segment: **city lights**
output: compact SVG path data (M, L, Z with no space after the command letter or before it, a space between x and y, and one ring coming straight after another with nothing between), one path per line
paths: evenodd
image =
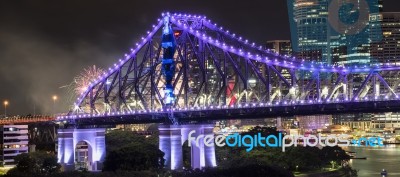
M244 1L178 1L165 2L125 1L120 3L65 2L55 8L54 4L46 1L35 4L19 1L2 2L9 10L1 11L1 35L7 44L2 52L2 101L4 110L0 115L1 163L7 176L22 174L29 176L68 176L68 174L130 176L189 176L261 176L265 177L320 176L353 176L374 177L400 174L398 159L400 152L400 14L400 1L388 0L297 0L248 2ZM170 9L176 7L194 11L189 13L152 12L161 8ZM213 16L217 21L195 13L203 10ZM383 8L385 2L390 8Z

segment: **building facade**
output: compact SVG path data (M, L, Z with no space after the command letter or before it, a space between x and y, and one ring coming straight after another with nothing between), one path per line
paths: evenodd
M372 115L374 114L364 113L360 113L356 114L347 114L333 115L332 122L335 125L343 125L344 122L362 122L369 121L369 123L372 119Z
M379 64L384 65L382 64L400 65L400 12L382 12L379 19L381 26L383 36L381 42L375 43L372 46L371 54L374 59L376 59ZM400 128L400 113L383 113L379 114L372 114L372 120L371 129L375 131L382 131L386 130L393 131ZM399 81L400 76L397 74L389 74L385 76L385 80ZM391 89L398 89L398 85L394 85Z
M287 0L288 9L293 51L294 55L307 61L311 61L344 66L362 64L391 63L395 63L397 57L400 52L397 48L400 37L399 22L399 15L395 13L383 13L383 0L365 0L357 1L353 4L344 1L322 0ZM349 114L345 115L335 115L333 118L333 123L339 125L350 122L356 126L360 122L371 121L372 114L362 114L356 115ZM354 83L353 88L361 87L361 83ZM372 124L361 127L368 127L372 126ZM389 78L393 80L399 78Z
M292 45L294 54L300 58L310 61L315 61L320 62L331 63L330 48L330 32L328 28L328 0L322 0L318 1L314 0L288 0L289 21L291 29Z
M400 12L383 12L379 18L383 35L382 36L382 42L374 43L372 46L371 54L373 58L374 58L380 63L400 64L400 42Z
M290 40L271 40L266 42L266 49L270 49L272 51L281 55L291 56L292 54L292 46Z
M309 132L316 132L325 128L331 125L332 125L332 116L330 115L316 115L314 116L300 116L296 117L298 124L299 129L304 133Z
M4 126L0 126L0 136L2 144L1 155L2 164L6 167L12 167L16 165L15 161L14 160L15 156L16 156L22 153L28 153L29 146L28 145L29 141L28 136L28 125L2 125Z
M400 128L400 113L386 113L382 114L375 114L373 115L371 128L377 130L394 130Z
M307 61L311 61L323 63L340 65L367 64L371 62L370 51L370 43L376 41L380 41L381 37L379 18L383 5L383 0L359 1L355 4L347 3L341 1L323 0L287 0L288 4L289 19L291 31L293 54Z
M372 127L371 128L372 124L371 121L345 121L340 124L342 125L350 128L350 130L355 131L366 131L366 132L370 131Z

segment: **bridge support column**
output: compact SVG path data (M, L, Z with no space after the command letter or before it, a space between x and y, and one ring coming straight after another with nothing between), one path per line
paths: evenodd
M194 138L199 137L199 146L196 145L196 140L192 138L190 143L191 147L191 167L194 169L198 168L200 169L206 167L216 167L216 162L214 142L213 140L210 147L204 145L204 138L208 136L214 137L213 129L213 125L182 125L180 126L159 126L160 134L160 150L165 153L164 158L166 160L165 165L167 168L175 170L182 169L183 165L183 157L182 146L189 138L188 136L191 131L196 131L190 136Z
M87 161L83 162L85 167L90 171L98 171L102 170L102 166L105 158L105 129L101 128L94 129L58 129L58 161L63 167L65 171L75 170L75 164L78 157L75 157L77 149L77 144L83 142L87 144Z
M58 163L60 163L64 169L66 171L70 171L74 170L74 154L73 145L74 147L73 140L73 131L68 131L61 129L59 129L58 132Z
M165 153L164 157L165 161L164 165L168 168L174 170L178 170L183 168L183 160L182 147L181 130L181 126L167 125L165 126L160 126L159 129L159 149Z
M213 137L212 146L205 146L205 150L204 154L205 162L204 167L215 167L217 166L216 162L214 138ZM208 127L204 127L204 135L212 135L210 136L214 137L214 133L213 131L214 127L212 126L206 126Z

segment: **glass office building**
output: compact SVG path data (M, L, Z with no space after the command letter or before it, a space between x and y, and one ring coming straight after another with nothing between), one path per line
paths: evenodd
M270 49L272 51L281 55L285 55L290 56L292 55L292 48L290 40L271 40L266 42L266 49Z
M379 21L379 16L382 9L382 0L361 0L354 4L346 3L348 1L336 0L287 0L293 50L294 55L305 60L339 65L366 64L371 63L370 46L372 42L380 41L381 37L381 31Z
M400 57L399 59L400 53L400 12L382 12L379 20L380 22L383 35L381 42L375 43L372 46L371 54L379 63L383 64L388 63L394 65L400 65ZM398 79L397 77L393 79Z
M330 33L328 27L328 0L288 0L289 20L290 22L293 52L293 53L300 58L311 61L323 62L327 63L331 63L330 49Z

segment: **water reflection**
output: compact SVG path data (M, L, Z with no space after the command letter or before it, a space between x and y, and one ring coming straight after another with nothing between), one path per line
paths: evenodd
M353 146L345 148L345 150L350 151L356 152L356 157L367 157L367 160L351 160L350 163L352 167L358 170L359 177L380 177L380 173L384 168L388 172L388 176L400 176L400 167L399 169L400 161L400 145L387 145L383 147L357 147Z

